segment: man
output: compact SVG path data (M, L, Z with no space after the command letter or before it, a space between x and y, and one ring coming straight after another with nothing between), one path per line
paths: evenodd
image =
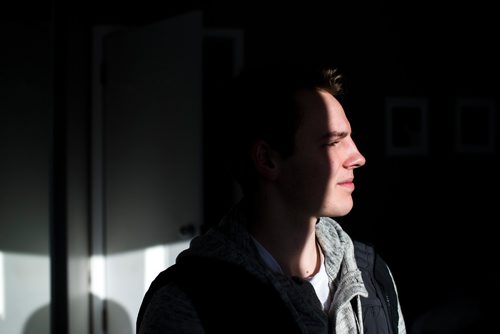
M340 76L334 69L311 69L280 66L247 69L234 84L229 100L228 150L231 154L231 168L243 191L243 199L231 209L219 224L193 240L189 248L178 256L176 264L159 275L145 296L137 321L137 333L267 333L406 333L392 276L384 262L367 246L356 242L356 255L353 241L331 217L345 216L353 208L354 170L365 164L365 158L358 150L351 135L351 127L338 97L342 91ZM375 283L385 274L385 283Z

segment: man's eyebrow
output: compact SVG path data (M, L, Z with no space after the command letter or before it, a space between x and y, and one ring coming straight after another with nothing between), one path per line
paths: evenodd
M335 139L341 139L349 135L349 133L345 131L331 131L322 135L319 139L319 141L325 140L328 139L330 140Z

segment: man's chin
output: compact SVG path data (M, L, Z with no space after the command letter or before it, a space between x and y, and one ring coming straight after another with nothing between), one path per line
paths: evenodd
M324 215L322 216L331 217L341 217L346 215L351 211L353 207L352 202L350 205L338 206L334 206L336 207L329 209L331 210L325 210Z

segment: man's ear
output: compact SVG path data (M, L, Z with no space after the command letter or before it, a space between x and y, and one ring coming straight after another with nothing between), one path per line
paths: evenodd
M258 173L265 178L270 180L274 180L278 174L278 154L266 141L260 140L252 144L251 156L255 167Z

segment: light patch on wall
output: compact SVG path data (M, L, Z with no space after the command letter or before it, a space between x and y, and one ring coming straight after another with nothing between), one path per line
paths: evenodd
M102 300L104 300L106 295L105 282L105 261L104 256L100 255L93 255L90 260L91 280L91 284L90 289L92 294L98 297Z
M0 320L6 319L5 318L5 297L4 272L4 256L3 252L0 251Z
M147 291L151 283L160 272L165 269L166 265L166 260L168 256L169 249L167 247L160 245L146 248L144 255L145 266L144 275L144 291Z

